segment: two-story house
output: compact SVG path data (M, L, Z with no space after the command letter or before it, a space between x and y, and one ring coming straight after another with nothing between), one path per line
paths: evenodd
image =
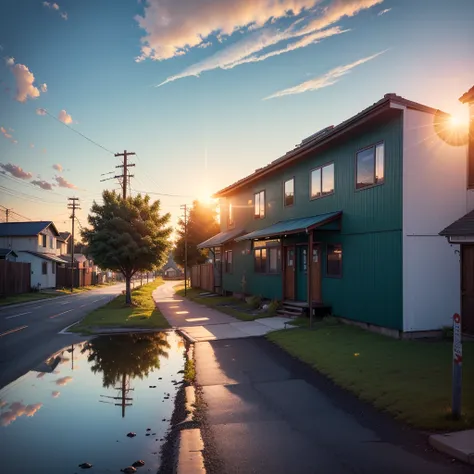
M459 265L456 245L448 246L438 231L474 207L474 195L467 188L466 143L452 130L449 114L388 93L379 101L339 125L329 127L309 137L283 156L214 194L220 199L221 233L200 244L200 248L211 248L214 254L222 256L222 277L220 290L226 293L247 293L312 307L329 306L335 315L395 336L437 330L450 323L453 312L459 311Z
M66 264L65 260L61 259L58 255L57 241L59 234L53 222L49 221L40 221L36 222L22 222L0 223L0 247L12 250L18 255L17 262L29 262L31 265L31 287L36 288L52 288L56 287L56 266Z

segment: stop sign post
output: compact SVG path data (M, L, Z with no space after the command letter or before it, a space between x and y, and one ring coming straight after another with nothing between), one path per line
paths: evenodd
M459 418L461 414L462 373L462 341L461 316L457 312L453 317L453 362L452 385L452 414L454 418Z

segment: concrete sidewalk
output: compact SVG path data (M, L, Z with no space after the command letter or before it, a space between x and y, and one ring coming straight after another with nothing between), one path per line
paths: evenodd
M474 465L474 430L467 430L444 434L439 434L430 436L430 443L434 448L468 464Z
M291 321L289 318L275 317L263 318L252 321L242 321L203 305L198 304L175 295L173 288L177 283L176 281L169 281L157 288L153 293L153 297L163 315L173 327L177 328L192 342L199 342L228 339L235 339L262 336L272 331L284 329L285 323Z

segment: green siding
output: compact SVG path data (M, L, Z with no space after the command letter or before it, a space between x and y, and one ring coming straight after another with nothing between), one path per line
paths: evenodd
M237 191L230 197L221 199L222 230L226 230L227 214L227 203L232 201L236 226L248 232L266 227L279 221L299 217L307 217L328 212L343 210L341 231L315 231L315 241L341 243L343 247L343 278L328 278L325 274L325 246L323 245L323 271L322 290L324 303L331 304L336 315L392 328L402 329L402 246L401 242L402 214L402 124L401 113L395 111L392 117L365 131L320 151L243 189ZM282 293L281 275L261 275L253 273L253 255L245 252L249 245L244 243L234 244L234 269L232 275L224 275L224 289L228 291L242 291L240 283L244 273L247 281L246 292L280 300ZM385 184L367 189L355 191L355 156L357 151L380 141L385 142ZM335 194L315 200L309 200L310 171L314 168L333 161L335 165ZM253 219L253 194L261 190L266 190L266 215L264 219ZM283 182L290 177L295 177L295 204L290 207L283 207ZM291 237L291 242L307 242L307 235ZM301 289L297 294L301 298L303 294Z

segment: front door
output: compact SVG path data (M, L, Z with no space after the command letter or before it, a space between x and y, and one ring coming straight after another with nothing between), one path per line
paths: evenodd
M307 266L308 266L308 245L298 245L297 248L296 276L296 301L307 302L308 293Z
M312 301L318 303L322 303L321 284L321 250L319 244L314 244L311 257L311 266L312 264L311 273L311 293Z
M285 273L284 296L285 299L294 300L295 298L295 247L285 247Z
M462 289L461 294L462 300L461 302L462 306L461 310L462 318L462 332L470 334L474 334L474 245L462 245L462 280L461 285Z

